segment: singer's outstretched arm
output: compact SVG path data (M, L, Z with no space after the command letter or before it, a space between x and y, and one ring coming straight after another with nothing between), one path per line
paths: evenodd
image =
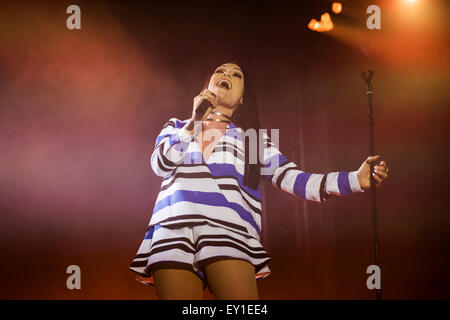
M364 192L360 185L358 178L358 171L353 171L349 172L343 171L331 172L326 174L316 173L309 173L302 170L294 163L288 160L268 138L267 135L264 135L264 166L261 168L263 176L270 181L275 186L295 196L301 197L307 200L318 202L324 202L334 195L341 196L348 195L353 193Z

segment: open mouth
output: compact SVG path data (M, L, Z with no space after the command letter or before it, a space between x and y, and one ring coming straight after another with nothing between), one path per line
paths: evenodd
M216 84L219 88L223 88L227 90L230 90L232 87L231 82L228 80L224 79L220 79Z

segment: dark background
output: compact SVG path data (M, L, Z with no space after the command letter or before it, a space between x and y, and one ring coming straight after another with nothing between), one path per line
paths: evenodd
M83 1L2 1L0 12L0 202L0 299L156 299L154 288L137 283L128 268L144 236L161 181L150 169L149 161L156 136L170 117L185 119L191 115L193 97L200 93L204 81L216 66L235 59L245 67L254 84L264 128L280 128L280 150L306 172L354 171L368 156L367 99L360 73L373 68L376 151L389 165L389 179L377 190L383 294L385 299L414 299L449 298L450 241L448 143L448 8L439 0L409 2L401 1L344 1L343 13L332 16L336 29L326 33L311 32L306 27L310 19L330 10L330 1L189 1L160 4L155 2ZM258 282L261 299L374 299L374 292L366 288L366 268L374 263L370 192L331 199L323 204L297 199L265 182L264 186L263 243L272 258L270 276ZM66 8L72 4L80 5L82 30L66 29ZM66 289L66 267L73 264L81 266L81 290ZM366 7L377 3L381 9L381 30L366 29Z

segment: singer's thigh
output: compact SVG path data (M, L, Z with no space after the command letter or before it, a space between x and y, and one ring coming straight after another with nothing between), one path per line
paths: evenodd
M201 279L191 271L180 269L158 269L153 272L155 283L158 299L167 300L196 300L203 299L203 283Z
M255 300L259 299L255 275L255 271L254 266L247 261L238 259L226 259L213 262L205 266L205 271L210 288L217 299L226 300L240 299L245 300Z

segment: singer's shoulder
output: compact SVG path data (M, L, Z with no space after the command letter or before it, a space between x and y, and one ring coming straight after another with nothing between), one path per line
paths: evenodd
M182 120L181 120L177 118L171 118L165 123L164 128L169 127L169 126L174 128L176 129L180 129L184 127L187 123L189 120L190 119Z

